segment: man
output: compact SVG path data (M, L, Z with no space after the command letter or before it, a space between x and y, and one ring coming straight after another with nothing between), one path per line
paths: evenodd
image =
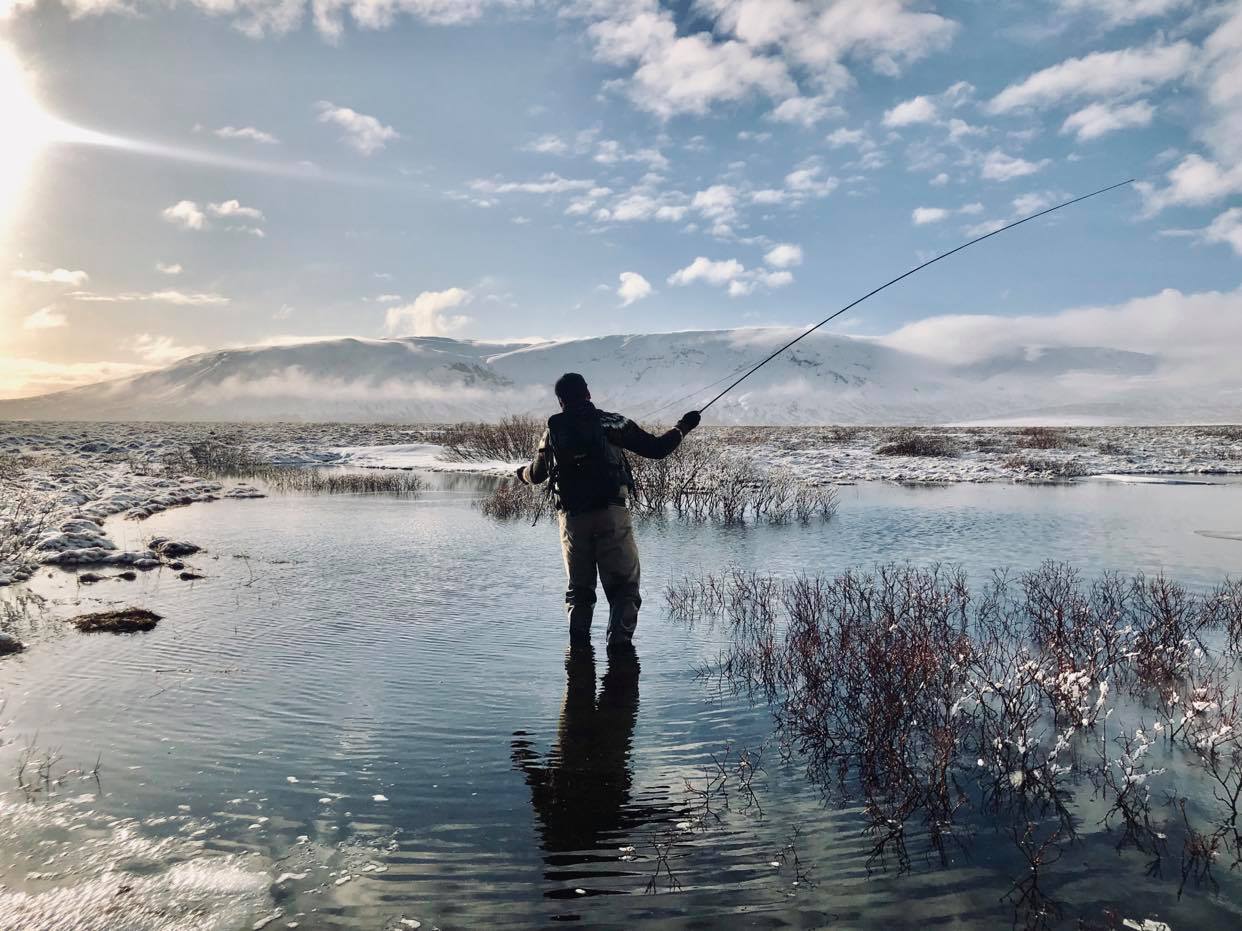
M556 382L554 390L562 412L551 416L532 463L517 470L517 478L532 486L550 479L559 513L561 541L568 582L566 600L572 641L588 640L595 601L597 572L610 606L607 643L610 649L631 644L641 603L639 558L626 498L634 492L632 473L624 451L659 460L673 452L687 433L699 425L701 415L695 410L684 415L675 427L657 438L620 414L599 411L593 404L586 380L578 373L566 373Z

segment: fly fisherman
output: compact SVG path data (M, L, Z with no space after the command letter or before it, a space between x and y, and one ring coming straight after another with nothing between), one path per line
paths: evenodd
M566 596L571 642L588 641L595 599L597 571L610 607L607 640L608 648L630 645L641 605L639 557L626 498L634 493L633 478L625 450L653 460L667 457L700 422L699 411L687 412L675 427L657 438L622 415L598 410L592 403L587 383L581 374L567 372L556 381L554 389L562 412L551 416L532 463L517 470L518 479L533 486L550 479L559 515L561 541L568 582Z

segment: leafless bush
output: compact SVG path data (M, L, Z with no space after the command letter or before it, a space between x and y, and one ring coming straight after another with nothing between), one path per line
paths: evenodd
M0 565L21 563L27 557L38 538L52 522L55 503L49 498L41 496L32 488L33 471L39 464L29 457L0 455Z
M1089 470L1078 459L1067 459L1037 458L1015 455L1005 460L1002 464L1004 468L1029 475L1045 476L1058 479L1082 477L1089 474Z
M203 438L181 446L166 454L161 463L165 471L177 474L200 476L206 478L230 478L253 477L268 464L257 456L241 434L220 434L213 432Z
M443 448L441 458L453 461L493 461L514 462L531 459L547 423L532 416L524 415L511 415L495 423L471 422L455 424L446 428L439 440Z
M1033 427L1024 427L1018 431L1017 447L1028 449L1061 449L1072 445L1069 435L1066 430L1046 427Z
M552 513L554 509L551 499L545 488L533 487L513 479L499 482L490 494L480 499L477 503L479 509L485 516L500 520L524 519L537 520Z
M934 433L907 428L892 433L886 440L875 447L874 451L879 455L933 457L951 458L959 455L960 447L952 437L942 433Z
M739 570L675 581L665 591L670 614L680 621L726 623L732 647L700 675L769 701L783 742L806 761L809 774L828 794L861 801L872 843L871 862L909 869L914 837L944 857L949 846L969 842L972 820L1012 825L1015 841L1033 869L1052 863L1078 835L1072 803L1076 789L1088 779L1105 803L1102 826L1120 832L1118 847L1133 847L1160 861L1171 825L1153 806L1153 781L1168 777L1148 751L1161 739L1192 754L1217 804L1206 825L1182 828L1184 876L1211 873L1206 856L1242 864L1242 690L1232 678L1233 661L1209 650L1208 632L1223 635L1242 624L1242 602L1235 582L1208 593L1194 593L1162 577L1104 575L1088 584L1068 565L1051 563L1013 578L1002 572L974 591L959 570L886 565L867 573L780 579ZM1037 927L1055 912L1052 903L1028 877L1014 886L1015 899ZM1127 684L1130 696L1157 716L1150 728L1141 721L1106 723L1120 706L1113 700Z

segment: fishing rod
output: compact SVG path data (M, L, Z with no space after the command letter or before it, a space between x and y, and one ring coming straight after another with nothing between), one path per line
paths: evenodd
M704 412L724 396L772 360L818 329L876 294L931 265L987 239L1005 232L1030 221L1132 183L1136 180L1132 178L1074 198L1027 216L966 242L919 265L890 280L843 307L791 340L751 367L698 410ZM649 412L645 416L649 417L683 401L696 396L731 377L735 372L679 398L673 400Z

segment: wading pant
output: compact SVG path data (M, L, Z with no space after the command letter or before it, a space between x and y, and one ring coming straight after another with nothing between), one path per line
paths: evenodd
M603 509L572 515L560 514L560 529L563 554L568 580L566 600L572 640L588 638L595 601L597 572L610 607L607 637L609 645L630 643L636 625L641 599L639 591L640 571L639 558L629 510L623 506L610 506Z

